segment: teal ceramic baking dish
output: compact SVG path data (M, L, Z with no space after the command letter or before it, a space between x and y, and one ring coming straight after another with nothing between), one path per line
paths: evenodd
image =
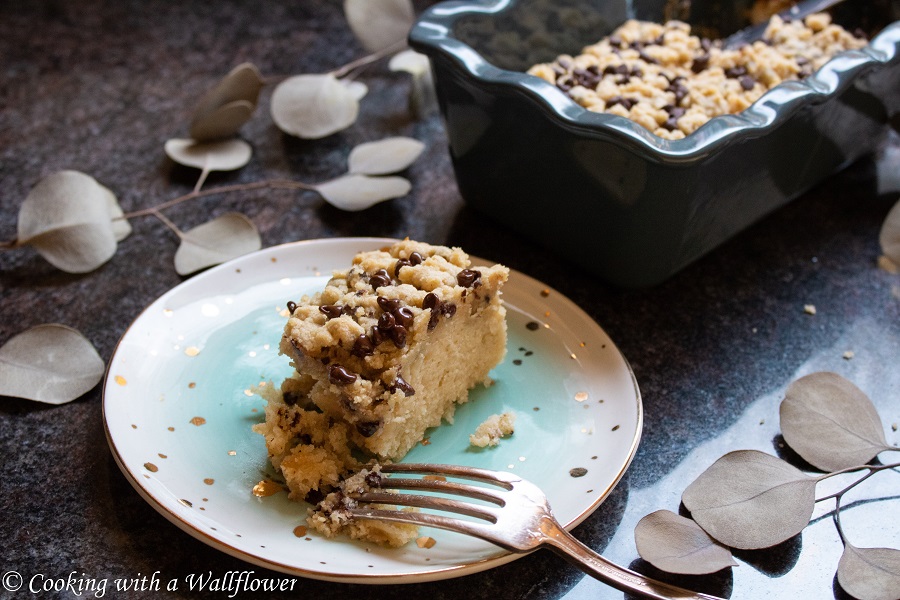
M410 32L410 45L430 57L459 190L468 204L614 284L626 287L643 287L659 283L755 221L877 147L900 108L900 18L895 0L849 0L833 18L847 28L865 27L873 36L867 47L837 55L809 78L779 84L741 114L716 117L682 140L663 140L624 117L586 111L551 84L524 72L530 65L577 51L607 35L629 17L663 22L674 3L660 0L487 0L442 2L424 12ZM695 0L679 18L699 27L728 34L744 26L750 0L736 0L726 13L718 0Z

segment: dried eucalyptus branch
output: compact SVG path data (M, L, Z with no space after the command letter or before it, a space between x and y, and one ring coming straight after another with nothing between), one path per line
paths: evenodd
M882 452L897 452L898 448L888 445L880 417L868 396L846 379L834 373L822 372L803 377L789 385L780 408L781 426L785 439L803 460L826 472L812 477L780 458L755 450L742 450L728 453L716 461L684 490L682 500L697 527L680 522L673 526L673 516L661 517L659 511L643 518L635 529L635 541L640 556L660 569L685 574L711 573L730 566L731 555L727 548L762 549L781 543L800 533L809 524L815 503L835 499L834 519L845 548L838 570L838 579L845 590L861 600L888 600L896 598L896 590L900 588L900 550L885 548L858 548L849 543L840 522L840 503L845 494L877 473L900 468L900 463L874 464L868 463ZM817 483L838 475L866 471L840 491L815 498ZM698 534L697 529L708 535L708 540Z
M412 186L404 177L386 176L406 169L423 151L422 143L402 136L361 145L351 151L346 173L331 180L313 184L290 180L271 180L202 189L210 172L240 169L250 161L253 147L237 137L240 128L254 115L261 89L273 80L264 78L252 63L239 64L202 97L189 124L190 138L167 140L164 151L174 162L201 170L192 191L154 206L124 213L113 193L90 176L76 171L61 171L44 178L31 190L20 208L16 238L0 242L0 251L30 246L61 271L84 274L100 267L116 253L118 243L132 233L130 219L154 215L178 236L180 243L174 258L175 269L182 276L261 248L261 239L253 222L241 213L227 213L184 232L161 211L188 201L215 194L226 194L265 189L291 189L319 194L327 202L343 210L363 210L378 202L407 195ZM308 138L324 137L351 125L358 115L358 103L368 92L366 84L351 79L364 68L405 48L405 39L414 17L411 0L344 0L347 23L369 54L323 75L296 75L276 84L270 109L274 123L285 133ZM79 344L91 344L79 334L69 335L64 326L52 326L66 333L48 337L46 326L26 331L0 347L0 395L15 396L51 403L69 402L98 383L104 369L81 363L69 371L56 370L54 385L45 385L50 377L40 369L25 368L29 364L42 364L30 351L35 348L41 356L77 354L87 358L91 353L71 352ZM422 93L422 78L415 75L411 93ZM36 396L31 389L46 389L46 393Z

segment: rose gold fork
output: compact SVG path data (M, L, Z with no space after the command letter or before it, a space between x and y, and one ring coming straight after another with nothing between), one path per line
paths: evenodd
M357 505L349 504L353 518L375 519L435 527L470 535L483 539L512 552L526 553L545 545L593 577L622 591L657 600L721 600L716 597L694 592L648 578L609 561L580 542L565 530L554 517L544 493L535 485L509 473L455 465L409 464L400 463L381 466L382 473L423 474L427 477L381 477L379 487L383 489L417 490L443 493L477 499L491 504L478 504L432 495L371 491L351 496ZM423 512L376 509L364 506L371 503L405 506L446 511L480 519L476 521ZM443 477L454 477L489 484L489 487L446 481Z

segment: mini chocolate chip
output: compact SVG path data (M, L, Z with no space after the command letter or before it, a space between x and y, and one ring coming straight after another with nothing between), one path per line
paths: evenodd
M396 324L396 319L390 312L385 312L381 314L378 320L378 327L381 331L386 332L392 329Z
M708 68L710 60L710 56L708 54L700 56L694 58L691 67L692 72L699 73Z
M368 438L375 434L378 430L380 426L380 422L358 422L355 427L358 432L364 437Z
M373 354L375 349L375 345L369 337L365 334L361 334L355 341L351 353L353 355L361 358Z
M469 269L464 269L457 274L457 281L460 286L468 288L473 286L481 277L480 271Z
M389 330L389 334L392 340L396 347L400 348L405 347L408 333L406 328L401 325L396 325Z
M295 312L297 308L297 304L296 303L292 301L288 301L287 304L287 308L291 315Z
M377 346L383 342L388 337L386 332L382 330L376 325L372 328L370 336L373 344Z
M411 261L407 259L400 259L395 263L394 270L394 277L399 279L399 274L402 267L407 266L411 266Z
M354 315L356 309L353 307L349 305L343 305L342 308L342 313L346 315Z
M422 305L423 309L431 309L433 310L441 304L440 300L436 294L430 292L424 297Z
M389 273L384 269L379 269L372 275L370 277L369 281L373 288L375 289L389 285L391 283L391 279Z
M522 360L520 359L514 359L513 362L514 365L518 365L517 366L522 364Z
M287 391L283 393L283 400L288 406L292 406L296 405L300 398L301 397L297 394L291 391Z
M647 63L650 64L661 64L658 62L660 61L655 58L651 57L647 55L641 50L640 52L639 50L639 57Z
M327 316L329 319L338 317L343 314L343 307L339 305L319 305L319 311Z
M411 396L415 394L415 390L402 376L398 375L390 389L391 392L398 390L402 391L406 397Z
M377 488L381 486L382 477L381 477L380 473L374 472L369 472L364 479L365 482L368 486Z
M383 311L387 312L391 312L397 309L401 305L401 301L398 299L389 299L382 296L377 297L377 302L379 306Z
M318 505L325 498L325 494L319 490L311 490L305 495L305 501L313 505Z
M410 254L409 258L411 265L415 266L421 264L425 259L421 253L415 251Z
M611 46L621 47L622 43L622 39L618 36L610 36L608 39Z
M574 468L569 471L570 476L576 478L585 476L588 472L587 469L579 467L580 468Z
M740 84L743 90L748 91L753 89L755 85L755 81L751 76L745 75L740 78Z
M392 313L399 324L407 328L413 327L414 319L414 315L410 308L405 306L394 309Z
M738 78L742 76L747 74L747 69L743 66L738 66L732 67L725 69L724 74L729 78Z
M350 384L356 381L357 375L351 372L341 365L337 364L333 364L328 369L329 381L336 384L345 385Z
M452 303L443 303L439 311L449 317L453 317L456 313L457 309L456 305Z
M537 322L535 321L531 321L526 324L526 328L531 331L535 331L539 329L541 325Z

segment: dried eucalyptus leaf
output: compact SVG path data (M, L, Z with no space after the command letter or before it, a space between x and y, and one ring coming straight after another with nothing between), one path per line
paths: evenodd
M370 52L377 52L405 40L414 21L415 15L411 0L344 0L344 7L345 16L351 29L363 47Z
M199 143L191 139L177 139L169 139L165 145L165 153L174 161L183 165L209 171L227 171L239 169L248 163L252 155L252 147L246 142L239 139L234 139L216 142L209 142Z
M866 463L882 451L888 449L882 423L876 409L867 395L851 382L835 373L819 372L802 377L789 386L780 407L781 428L786 442L805 460L816 467L829 472Z
M358 174L348 174L314 187L320 193L327 202L340 209L348 211L359 211L386 200L403 196L409 193L411 186L409 181L401 177L374 177Z
M349 171L353 173L372 175L380 175L394 173L407 168L417 159L424 149L425 145L416 139L398 136L388 138L378 141L365 143L358 145L352 149L348 157Z
M880 231L879 239L882 251L890 260L897 264L900 264L900 201L898 201L889 212L884 222Z
M393 56L389 63L389 68L394 71L404 71L411 74L412 78L409 96L410 109L419 119L438 109L438 103L429 60L426 55L410 50L405 50Z
M900 550L888 548L858 548L847 543L838 566L837 574L840 585L848 594L860 600L897 600L900 589Z
M715 539L728 546L741 549L756 549L769 547L787 540L802 531L808 523L814 507L816 479L810 477L781 459L756 450L743 450L729 453L719 459L686 488L681 499L696 522Z
M187 275L208 267L212 266L260 249L261 239L257 230L252 221L240 213L227 213L184 233L174 259L176 272L180 275Z
M284 132L301 138L316 139L328 136L353 124L358 116L359 106L357 96L359 91L343 84L331 74L321 75L297 75L284 80L274 90L271 101L271 115L276 125Z
M111 227L116 241L119 242L128 237L132 233L132 228L128 220L124 218L124 213L120 206L116 197L112 191L98 183L106 196L108 200L109 214L111 222Z
M257 106L259 94L264 82L257 68L252 63L244 63L236 67L203 96L194 113L191 125L191 136L198 141L208 141L216 138L207 138L204 134L209 128L207 124L202 125L199 123L208 121L210 116L224 106L240 101L250 108L249 113L242 113L246 118L238 124L235 114L230 115L227 119L233 129L220 137L224 137L235 134L241 125L248 120ZM226 121L225 117L212 117L213 122ZM195 134L195 127L199 128L200 137Z
M44 178L30 191L19 211L17 236L20 243L32 246L50 263L61 270L72 273L85 273L98 268L113 256L117 248L116 235L112 226L109 192L91 177L81 172L68 170L54 173Z
M211 112L197 119L191 124L190 131L191 138L198 142L210 142L234 136L243 124L250 120L255 109L255 105L245 100L236 100L217 108Z
M15 336L0 348L0 395L16 397L58 405L74 400L92 389L103 377L105 364L91 343L77 331L62 324L47 324L34 327Z
M355 80L339 79L339 82L347 88L347 89L357 101L357 102L363 99L368 92L368 87L362 82Z
M729 549L721 545L711 538L696 522L666 510L659 510L646 516L639 521L634 531L636 547L640 556L655 567L670 573L698 575L712 573L737 565Z
M393 71L404 71L414 75L420 75L430 70L430 62L427 56L423 54L410 49L407 49L396 54L391 58L388 64L389 69Z

